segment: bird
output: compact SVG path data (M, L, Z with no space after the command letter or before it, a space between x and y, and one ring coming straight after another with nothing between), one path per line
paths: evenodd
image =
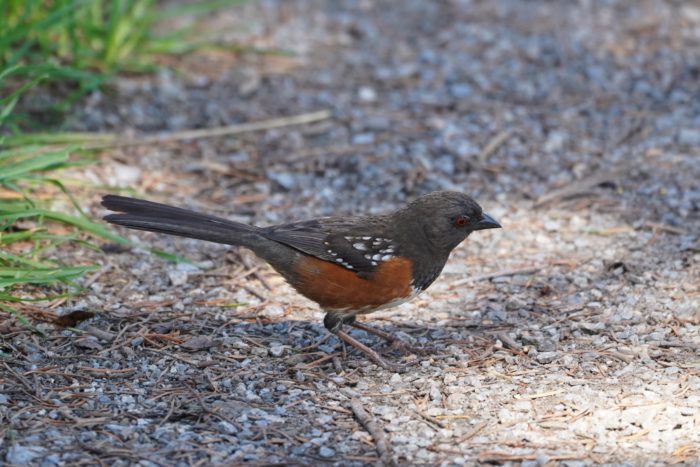
M381 215L348 216L338 215L263 227L246 224L155 202L116 195L104 195L101 205L115 213L104 216L106 222L129 228L197 239L248 248L269 264L298 292L318 304L325 313L323 321L325 328L344 342L365 354L371 361L388 370L404 371L404 365L387 361L377 352L354 338L343 329L347 325L375 335L402 349L418 353L420 349L411 346L392 334L375 328L356 320L357 316L396 306L417 296L438 278L453 250L473 232L502 227L496 220L484 212L479 204L466 194L455 191L437 191L418 197L400 209Z

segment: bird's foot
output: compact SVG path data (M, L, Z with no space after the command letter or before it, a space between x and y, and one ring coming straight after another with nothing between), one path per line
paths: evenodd
M431 355L437 352L436 347L428 345L427 346L419 345L415 345L407 342L395 336L393 340L389 341L389 346L384 349L383 353L392 351L396 350L404 354L410 353L416 355L426 356L427 355Z
M338 338L365 354L368 358L376 364L385 369L397 373L402 373L408 371L409 365L390 362L385 359L378 353L355 339L343 331L335 331Z
M360 322L355 321L347 324L356 328L377 336L385 340L389 343L389 346L382 351L382 353L390 352L396 350L404 354L409 353L417 355L428 355L436 352L436 348L432 346L418 346L410 343L393 334L372 327Z

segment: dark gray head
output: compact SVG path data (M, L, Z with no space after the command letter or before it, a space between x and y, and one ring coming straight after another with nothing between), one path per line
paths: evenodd
M432 246L446 255L474 231L501 227L499 223L483 212L481 207L470 197L460 192L446 191L438 191L419 197L395 215L404 216L410 212L414 220L423 231Z

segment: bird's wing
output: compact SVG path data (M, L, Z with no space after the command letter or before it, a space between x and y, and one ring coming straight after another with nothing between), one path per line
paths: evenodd
M314 257L337 264L355 272L364 277L374 272L381 262L386 261L399 254L398 247L385 233L380 222L374 222L369 218L322 218L312 220L274 226L263 229L263 235L267 238L282 243Z

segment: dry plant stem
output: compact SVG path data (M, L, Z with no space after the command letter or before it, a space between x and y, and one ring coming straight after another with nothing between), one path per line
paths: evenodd
M503 277L517 275L533 274L538 272L544 268L542 267L529 267L525 268L509 269L492 273L469 277L455 281L449 287L450 290L472 282L476 282L484 280L487 280L499 277Z
M350 402L351 409L358 421L367 431L371 435L374 440L375 448L380 458L380 462L386 465L395 465L391 458L391 453L382 427L377 422L364 408L360 400L354 397Z
M116 135L111 140L84 144L83 149L99 149L157 144L175 141L208 138L220 136L227 136L251 132L267 130L281 127L319 122L331 118L331 112L326 110L313 112L255 122L227 126L207 129L186 130L163 135L150 136L138 138L126 138Z
M510 128L499 133L495 136L486 144L481 152L478 157L479 162L482 164L486 161L486 159L505 143L506 143L513 133L513 132Z
M362 352L371 360L378 365L385 369L396 372L406 372L407 367L403 365L388 362L375 351L361 343L343 331L338 330L335 334L344 342Z
M623 164L617 167L607 168L592 174L582 179L569 184L564 187L555 190L540 197L534 204L535 207L540 207L549 203L557 200L569 198L585 192L601 184L612 181L627 173L639 163L637 161L635 164L631 163Z

